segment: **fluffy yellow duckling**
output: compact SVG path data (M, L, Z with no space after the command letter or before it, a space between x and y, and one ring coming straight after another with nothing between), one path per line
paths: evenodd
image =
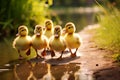
M75 32L76 29L74 23L70 22L69 22L65 25L66 33L66 34L64 38L65 38L65 43L66 41L67 49L68 47L71 53L71 57L76 57L76 53L78 49L81 44L79 35L76 33ZM76 49L76 50L73 54L72 49Z
M53 24L52 20L46 20L45 23L45 31L44 35L49 39L53 34Z
M32 45L35 50L36 50L37 58L39 57L38 52L37 54L37 50L41 50L44 49L42 53L40 54L43 56L47 55L46 54L46 49L48 45L48 41L46 37L46 36L43 35L43 27L40 25L36 25L35 28L34 33L35 33L32 38Z
M30 35L29 37L28 34L28 28L25 26L23 25L18 28L18 32L17 36L14 40L13 43L13 47L17 50L19 54L19 58L22 59L20 58L25 57L20 54L22 53L26 53L27 56L30 55L31 39Z
M59 60L63 58L62 57L63 53L66 48L66 45L64 40L62 36L61 35L61 28L62 30L61 26L57 25L56 27L55 25L54 31L54 35L50 38L49 43L50 50L53 52L51 54L55 54L54 51L61 52L61 56L58 58ZM52 55L50 56L54 57Z

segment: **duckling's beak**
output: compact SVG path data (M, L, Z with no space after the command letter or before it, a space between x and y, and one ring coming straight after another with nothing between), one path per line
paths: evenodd
M36 33L37 36L40 36L40 33Z
M19 36L19 33L17 33L16 36Z
M55 36L56 38L60 36L56 33L54 36Z

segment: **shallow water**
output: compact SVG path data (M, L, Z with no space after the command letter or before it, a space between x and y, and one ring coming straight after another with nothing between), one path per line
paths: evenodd
M36 63L36 61L20 61L22 62L18 62L13 64L7 64L3 66L1 66L4 70L0 72L0 80L94 80L91 74L90 74L81 68L80 64L76 63L72 63L66 64L57 65L49 63L45 63L39 62Z

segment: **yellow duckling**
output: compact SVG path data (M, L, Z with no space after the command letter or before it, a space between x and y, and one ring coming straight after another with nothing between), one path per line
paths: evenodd
M34 33L35 33L32 38L32 45L35 50L36 50L37 58L39 57L38 52L37 54L37 50L41 50L44 49L42 53L40 54L43 56L47 55L46 54L46 49L48 45L48 41L46 37L46 36L43 35L43 27L39 25L36 25L35 28Z
M70 22L69 22L65 25L66 33L66 34L64 38L65 38L65 43L66 41L67 49L68 47L71 53L71 57L76 57L76 53L78 49L81 44L79 35L76 33L75 32L76 29L74 23ZM75 49L77 50L73 53L71 49Z
M26 53L27 56L31 55L30 54L31 41L31 37L29 36L28 35L28 28L25 26L23 25L19 27L18 30L18 35L17 33L18 36L14 39L13 43L13 47L17 50L19 54L19 58L22 59L20 58L25 57L24 55L23 57L21 53Z
M45 23L45 31L44 35L49 39L53 34L53 24L52 20L46 20Z
M55 54L54 51L61 52L61 56L57 59L62 59L62 57L63 53L66 48L66 45L64 40L62 36L61 35L61 28L62 30L61 26L57 25L56 27L55 25L54 31L54 35L50 38L49 42L49 46L52 53L51 54L51 55L53 58L52 54Z

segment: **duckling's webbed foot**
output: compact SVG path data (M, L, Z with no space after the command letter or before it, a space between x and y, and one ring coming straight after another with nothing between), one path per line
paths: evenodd
M78 49L78 47L74 53L73 54L70 48L71 56L72 57L76 57L76 53Z
M76 53L72 54L71 53L71 57L76 57Z
M42 56L46 56L46 51L45 48L41 54Z
M52 49L51 51L51 57L54 57L55 55L55 53Z
M61 55L58 59L57 57L57 60L62 60L62 59Z

